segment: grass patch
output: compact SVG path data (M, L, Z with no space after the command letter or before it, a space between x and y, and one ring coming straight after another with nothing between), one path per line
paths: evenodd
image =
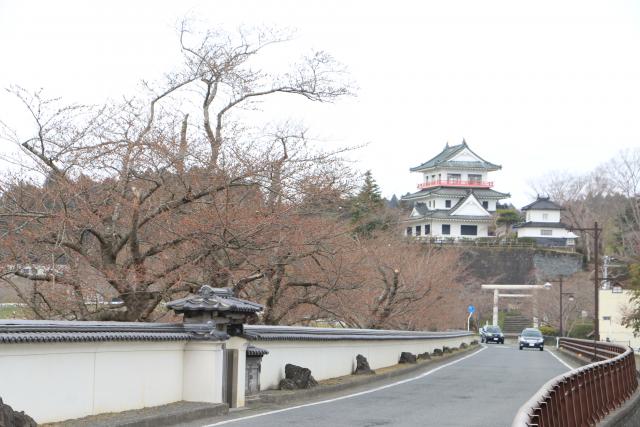
M27 307L19 306L0 306L0 319L14 319L12 318L21 319L29 319L33 317L31 311Z

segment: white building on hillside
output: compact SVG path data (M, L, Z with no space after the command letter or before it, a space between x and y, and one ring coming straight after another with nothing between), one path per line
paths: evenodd
M501 169L501 166L488 162L473 152L464 140L461 144L453 146L446 145L440 154L420 165L409 170L422 174L422 181L418 186L419 191L403 196L402 200L412 204L413 208L409 216L405 221L405 235L441 238L474 238L488 236L488 227L492 222L498 200L510 197L509 193L502 193L491 189L494 184L487 178L490 172Z
M574 246L577 235L568 230L566 225L561 222L561 212L563 208L549 199L549 197L538 197L536 201L522 208L522 211L526 212L525 222L515 226L518 238L526 237L535 239L538 245L547 246Z

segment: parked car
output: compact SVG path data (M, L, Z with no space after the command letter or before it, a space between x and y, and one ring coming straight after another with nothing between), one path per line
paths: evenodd
M504 344L504 335L499 327L495 325L490 326L486 326L484 334L482 341L486 343L493 342Z
M544 349L544 338L542 334L539 329L535 328L525 328L519 337L519 349L523 351L523 348L537 348L541 351L545 350Z

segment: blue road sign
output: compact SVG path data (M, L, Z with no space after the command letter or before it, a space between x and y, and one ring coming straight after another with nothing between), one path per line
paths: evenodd
M475 311L475 307L473 305L469 305L468 308L468 313L473 314Z

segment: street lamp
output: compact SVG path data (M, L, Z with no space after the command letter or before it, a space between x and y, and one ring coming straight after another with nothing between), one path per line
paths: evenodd
M559 325L559 335L560 337L564 336L563 325L563 296L569 296L569 301L574 301L573 293L569 292L563 292L563 278L561 275L558 280L551 280L547 282L543 285L546 289L550 289L553 285L549 282L559 282L560 298L559 303L560 307L559 312L560 310Z

